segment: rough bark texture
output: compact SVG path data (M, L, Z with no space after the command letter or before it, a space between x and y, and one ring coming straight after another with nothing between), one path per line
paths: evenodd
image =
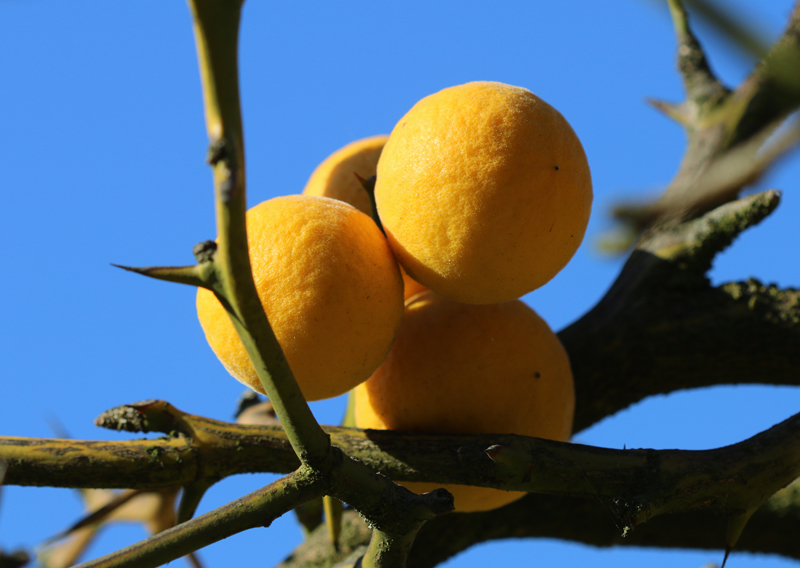
M716 550L724 550L726 519L707 510L663 516L640 526L624 538L607 506L596 499L580 499L532 494L499 510L478 514L452 514L428 522L419 533L409 559L409 567L428 568L436 565L477 543L492 540L512 538L563 538L568 533L569 540L599 547L624 546ZM800 511L797 488L793 485L777 494L753 515L736 548L741 551L779 554L791 558L800 559L800 543L790 536L800 529ZM321 567L333 565L361 549L370 536L364 521L351 511L346 511L343 526L345 546L337 553L333 551L323 526L316 530L303 545L286 558L279 568Z
M619 215L633 224L640 236L616 282L595 308L559 334L570 356L576 380L576 432L648 396L718 384L800 384L800 292L750 280L713 287L705 276L714 257L743 231L765 219L780 203L776 190L740 199L741 192L785 152L759 153L768 133L800 104L800 4L794 9L785 33L746 81L731 90L716 80L678 0L669 0L680 46L678 62L688 97L681 105L655 104L686 127L688 148L674 180L657 202L645 207L620 209ZM413 567L431 567L477 543L495 539L537 537L568 539L597 546L637 546L724 549L726 516L747 513L774 493L753 515L736 549L772 553L800 559L800 491L793 485L776 493L800 472L800 414L746 442L707 452L608 450L509 436L432 436L326 429L336 447L396 479L470 483L538 491L501 509L484 513L446 515L426 522L415 539L408 562ZM74 487L154 488L175 486L204 487L230 474L260 471L291 472L300 465L281 427L228 424L186 414L158 400L119 408L100 419L104 426L140 432L156 431L168 434L166 438L116 443L0 438L0 462L7 465L4 484ZM361 555L372 533L354 511L345 512L338 552L330 544L326 527L321 526L281 565L285 567L329 566ZM489 459L484 449L499 444L507 454L502 463ZM800 139L799 128L785 148ZM637 528L624 539L623 528Z

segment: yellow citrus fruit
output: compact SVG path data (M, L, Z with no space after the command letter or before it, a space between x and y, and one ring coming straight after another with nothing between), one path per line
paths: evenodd
M410 276L432 290L458 301L473 303L491 303L513 300L545 284L566 265L582 241L590 214L592 191L589 166L580 141L562 114L526 89L495 82L474 82L442 90L419 101L395 126L379 160L375 195L378 211L393 251Z
M371 207L368 194L356 176L366 179L376 175L378 161L382 150L389 137L385 134L354 141L328 156L314 171L302 192L306 195L326 196L346 202L371 217ZM404 296L408 298L426 288L408 276L405 270L401 269L404 285Z
M431 433L492 434L516 434L568 442L571 434L575 403L573 379L567 354L557 337L540 317L521 301L481 305L459 303L427 291L407 301L404 316L395 344L384 362L370 378L355 389L355 422L358 428L385 429ZM468 512L493 509L520 498L525 493L458 485L444 485L454 495L456 511ZM431 491L442 484L402 481L404 486L418 493Z
M339 396L367 379L383 360L391 347L403 314L403 290L399 269L384 237L372 219L343 202L323 197L288 196L267 200L247 211L248 244L253 275L259 297L278 341L307 401ZM197 297L198 316L210 346L228 371L237 379L257 391L265 392L225 310L209 290L199 289Z
M382 149L388 139L388 135L378 135L353 142L336 151L319 164L310 177L304 189L303 194L331 197L348 203L366 214L371 216L371 208L368 195L355 174L365 179L376 175L377 165Z

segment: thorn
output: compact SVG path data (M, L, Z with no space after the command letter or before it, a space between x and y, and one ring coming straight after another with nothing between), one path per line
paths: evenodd
M505 446L497 445L492 445L484 450L487 455L494 461L499 457Z
M736 544L743 531L745 526L752 515L758 507L757 506L741 514L729 518L728 523L726 537L726 549L721 568L724 568L725 564L730 553Z
M368 178L364 178L357 173L358 172L353 172L354 175L365 190L372 195L374 193L375 183L377 179L376 175L371 176Z
M213 481L209 480L200 480L184 487L183 486L174 524L179 524L189 520L193 517L202 498L208 489L213 485Z
M646 103L658 110L670 118L685 126L689 126L691 122L684 104L677 104L651 98L646 98Z
M63 424L57 416L51 414L46 420L50 429L56 437L63 439L71 439L70 435Z
M732 548L730 546L726 546L726 548L723 560L720 568L724 568L727 560Z
M198 287L208 287L207 279L209 275L204 275L199 269L199 265L184 266L178 267L145 267L141 268L115 264L110 265L119 268L145 276L160 280L190 285Z
M489 458L496 463L503 465L516 467L528 465L529 457L527 453L511 447L495 444L483 450Z

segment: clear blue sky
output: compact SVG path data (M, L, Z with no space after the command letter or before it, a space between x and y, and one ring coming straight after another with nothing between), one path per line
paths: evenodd
M189 264L194 243L215 237L210 171L204 163L206 144L198 73L188 11L184 1L5 0L0 5L0 121L1 221L5 273L0 281L0 352L3 408L0 414L0 435L50 437L54 417L76 438L125 439L122 435L96 429L91 420L106 408L147 398L162 398L184 410L228 420L242 387L225 372L207 346L196 318L193 289L136 277L108 265ZM646 96L678 101L683 95L674 60L674 38L665 7L648 0L497 2L335 2L281 3L249 0L242 15L241 66L250 203L300 191L312 170L328 154L354 139L387 132L417 100L444 87L475 80L496 80L529 88L564 113L582 140L594 175L595 205L586 240L571 264L550 284L524 298L557 330L581 315L601 297L617 273L622 260L598 255L595 241L611 226L607 212L620 198L652 196L671 179L683 152L684 136L680 128L644 103ZM742 440L792 415L800 406L797 389L730 387L658 397L631 408L579 435L578 441L602 446L704 449ZM785 286L800 286L796 249L800 211L800 160L787 162L759 186L785 189L782 207L760 227L746 233L717 262L711 274L715 283L753 276ZM493 565L501 554L513 565L606 566L698 566L721 559L722 551L668 552L637 549L598 550L569 543L529 540L482 545L447 562L447 568ZM80 515L81 506L73 491L10 487L3 490L0 512L0 547L32 546L66 527ZM301 540L300 530L289 514L268 529L250 531L201 551L209 568L256 561L260 567L273 565ZM752 64L702 24L697 26L715 68L729 84L742 80ZM779 33L793 2L788 0L730 2L770 39ZM203 512L268 482L265 475L231 478L213 488L201 505ZM91 550L101 555L145 536L141 527L114 527ZM734 554L730 566L789 567L789 561ZM340 400L314 404L320 422L338 423L343 407Z

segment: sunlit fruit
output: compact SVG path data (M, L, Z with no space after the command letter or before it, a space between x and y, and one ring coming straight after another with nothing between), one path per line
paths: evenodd
M254 279L259 297L279 343L306 399L315 400L338 396L368 378L386 356L397 332L403 311L403 287L399 269L383 235L371 218L343 202L324 197L290 196L275 198L257 205L247 212L248 244ZM256 391L265 392L226 312L209 290L199 289L197 297L198 316L210 346L230 374Z
M379 160L375 194L378 211L393 251L410 276L428 288L455 300L472 303L491 303L513 300L545 284L566 265L581 243L588 221L593 196L588 162L579 139L562 114L528 90L496 82L474 82L442 90L419 101L395 126Z

